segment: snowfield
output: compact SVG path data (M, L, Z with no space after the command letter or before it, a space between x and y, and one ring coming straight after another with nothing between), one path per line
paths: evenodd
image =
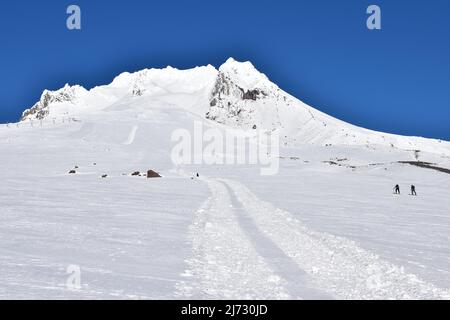
M418 161L444 169L450 169L450 142L392 135L359 128L328 116L285 93L251 65L230 59L217 70L212 65L189 70L153 69L119 75L111 84L89 90L76 86L67 86L55 92L45 91L40 101L25 111L20 123L0 125L0 298L31 299L450 299L450 174L416 165ZM194 122L224 132L230 128L251 132L257 131L278 132L280 136L279 170L273 175L261 175L259 165L194 164L176 165L172 160L173 132L182 128L194 133ZM80 288L68 287L70 265L80 268ZM161 174L162 178L148 179L144 176L131 176L133 172L145 173L151 169ZM408 194L411 183L417 187L417 197ZM392 189L398 182L402 195L394 195Z

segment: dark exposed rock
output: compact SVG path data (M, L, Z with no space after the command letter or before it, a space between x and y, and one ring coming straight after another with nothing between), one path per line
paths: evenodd
M140 176L140 172L138 171L133 172L131 175L134 176Z
M161 176L156 172L152 170L148 170L147 173L147 178L160 178Z
M333 165L341 166L341 164L339 164L333 161L323 161L323 162L328 164Z
M70 169L69 174L76 174L76 170L71 170Z
M107 178L108 176L109 175L105 174L100 177L104 178Z
M142 89L136 86L135 86L132 91L132 95L135 97L138 97L143 95L145 91L145 90Z
M243 100L257 100L258 95L260 94L259 90L253 89L255 90L248 90L248 91L243 93Z
M81 89L77 86L71 87L67 84L65 87L59 90L55 91L51 91L45 90L41 96L40 101L36 103L33 107L24 111L20 120L21 121L31 117L40 120L44 119L49 113L49 106L53 103L69 102L73 103L76 99L76 91Z
M436 164L427 162L419 161L399 161L399 163L403 164L407 164L423 168L430 169L441 172L445 173L450 174L450 169L445 168L441 167L438 167Z
M35 105L35 106L31 108L24 111L20 120L22 121L26 119L26 118L30 116L34 116L36 119L41 120L45 118L49 113L48 107L47 107L40 109L40 107L39 105Z
M209 112L208 111L205 115L206 119L208 119L214 121L217 119L217 116L213 115Z

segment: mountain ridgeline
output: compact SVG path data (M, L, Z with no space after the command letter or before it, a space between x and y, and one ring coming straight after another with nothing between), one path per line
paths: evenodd
M185 70L180 70L170 67L162 69L147 69L133 73L124 73L115 78L111 84L87 90L79 86L67 86L57 91L44 91L40 100L32 107L24 111L20 121L55 119L62 117L77 117L82 121L83 115L92 112L108 112L124 103L133 104L132 99L150 104L154 101L163 100L202 117L224 125L245 130L279 130L284 145L310 144L327 146L338 145L354 145L374 148L381 146L413 151L417 150L450 156L450 143L445 141L415 137L407 137L374 131L355 126L327 115L309 106L282 90L261 73L249 62L238 62L230 57L218 70L211 65Z

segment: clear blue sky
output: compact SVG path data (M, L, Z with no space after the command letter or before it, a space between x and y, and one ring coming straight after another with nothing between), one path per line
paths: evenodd
M353 0L284 0L229 0L225 1L205 0L167 0L163 1L141 0L113 1L94 0L54 1L2 1L0 8L0 37L1 41L0 62L0 122L16 121L22 111L38 100L43 89L58 89L66 83L83 85L88 88L109 82L121 72L170 65L181 68L210 64L218 66L231 56L239 60L249 60L283 89L324 112L354 124L378 130L401 134L450 139L450 0L375 0L371 1ZM70 31L66 29L66 9L69 4L78 4L82 10L82 31ZM382 10L382 31L369 31L366 27L366 8L371 4L378 4Z

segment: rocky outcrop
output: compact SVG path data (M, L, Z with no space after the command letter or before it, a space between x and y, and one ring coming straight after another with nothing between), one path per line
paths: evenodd
M260 91L257 89L253 89L255 90L247 90L247 92L244 92L243 95L242 99L245 100L257 100L258 96L260 95Z
M251 113L258 106L254 103L259 102L263 103L266 98L272 96L277 87L272 84L264 75L260 73L249 63L239 63L230 58L219 70L213 89L210 95L209 104L210 108L206 114L206 118L215 121L226 124L235 124L250 128L255 125L251 123Z
M258 97L260 91L255 89L246 91L235 83L224 73L220 72L217 79L210 97L210 109L206 114L206 118L223 123L227 122L225 118L238 117L243 110L244 106L242 103L245 100L251 100L255 101Z
M134 78L132 84L132 96L134 97L138 97L143 96L146 90L145 87L145 81L147 74L147 70L143 70L143 71L138 72L133 75Z
M30 119L34 119L41 120L48 116L50 109L51 104L68 102L74 104L78 101L78 92L86 90L79 86L69 86L67 83L64 88L54 91L45 90L41 96L40 100L31 108L24 111L20 120L20 121L24 121Z

